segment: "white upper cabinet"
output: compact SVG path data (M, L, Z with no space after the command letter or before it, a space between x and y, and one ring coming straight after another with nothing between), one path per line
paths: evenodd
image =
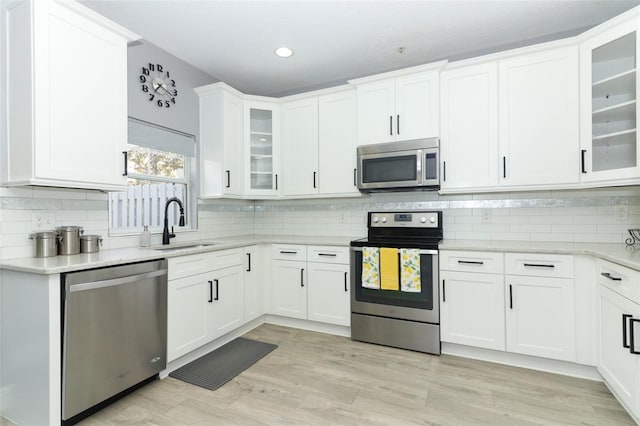
M441 84L441 187L442 191L453 190L464 190L470 188L489 188L498 186L498 66L496 61L468 66L443 71L440 78Z
M3 66L7 80L6 104L8 129L3 141L3 153L2 182L9 185L36 185L121 190L126 184L124 152L127 144L127 42L139 37L76 2L51 1L15 1L2 6L2 38L6 43Z
M311 98L283 103L281 107L282 115L282 191L283 195L309 195L318 193L318 97Z
M533 186L577 184L579 180L579 96L578 73L578 47L568 46L519 56L499 61L499 106L500 182L501 186Z
M274 196L278 194L280 185L278 180L280 123L280 105L274 102L251 100L246 100L244 104L245 112L244 116L245 140L244 146L245 150L244 160L246 180L245 185L245 195L252 196Z
M355 178L357 160L356 155L356 97L355 90L351 89L344 91L320 96L318 100L319 114L319 148L318 152L319 166L319 186L321 194L328 194L359 195Z
M640 177L640 159L637 147L637 136L636 127L638 112L636 105L637 91L638 21L634 19L600 32L582 43L580 47L581 61L580 69L582 102L581 114L582 122L581 138L582 146L582 181L587 182L615 180L621 180Z
M357 114L358 144L363 145L381 143L399 140L407 140L439 136L439 69L433 69L441 67L444 63L438 63L429 66L430 70L398 76L398 73L391 73L349 81L357 88Z
M241 94L223 83L216 83L211 85L200 87L195 89L199 96L200 114L200 197L207 197L225 195L242 195L244 190L243 155L243 120L244 110Z

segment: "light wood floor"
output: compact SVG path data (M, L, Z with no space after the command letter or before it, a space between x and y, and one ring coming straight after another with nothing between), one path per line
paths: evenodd
M210 391L170 378L154 382L86 419L81 425L261 425L265 424L370 425L434 424L443 425L631 425L635 424L602 383L444 355L436 356L352 341L346 338L265 324L248 333L246 337L278 344L277 349L216 391Z

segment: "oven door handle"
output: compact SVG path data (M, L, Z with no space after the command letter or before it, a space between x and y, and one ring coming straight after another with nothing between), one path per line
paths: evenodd
M420 249L419 252L420 255L436 255L440 252L438 250L434 250ZM350 247L351 251L356 252L362 252L364 248L360 247ZM369 247L383 247L385 246L373 245Z

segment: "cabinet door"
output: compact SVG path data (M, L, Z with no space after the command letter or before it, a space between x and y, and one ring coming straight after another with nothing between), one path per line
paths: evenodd
M441 328L441 341L455 343L497 350L505 350L504 287L504 275L461 272L441 271L441 286L440 290L441 298L440 308Z
M307 291L306 262L298 261L290 261L272 260L272 313L278 315L295 318L303 319L307 319Z
M245 322L248 322L261 316L265 313L264 274L263 264L258 246L245 247L245 270L244 274L245 288Z
M441 144L440 149L442 160L441 192L458 189L467 190L471 188L488 188L498 186L498 70L497 61L443 72L441 76Z
M210 316L209 312L210 306L210 284L211 274L200 274L184 278L168 281L167 317L167 360L171 361L209 342L210 328L209 324Z
M598 345L597 368L620 401L640 418L640 355L632 354L627 346L630 346L629 337L630 326L628 318L623 315L633 315L636 319L640 319L640 310L636 304L601 285L598 285L597 293ZM640 344L640 338L636 332L636 349ZM637 331L640 327L636 327Z
M356 98L354 90L319 96L319 186L321 194L359 194L356 184L356 166L357 162L356 149Z
M222 122L223 143L222 188L223 193L229 195L242 195L244 188L244 180L242 164L242 146L243 116L244 112L242 99L232 94L225 93L223 99L223 124Z
M126 185L123 151L127 148L127 41L104 26L56 2L35 2L33 24L36 30L33 42L35 58L33 76L35 131L35 178L60 180L85 183L90 186L109 185Z
M277 194L279 188L278 175L279 135L280 119L278 105L265 102L246 101L245 106L245 117L244 121L245 133L245 174L246 180L245 184L246 194L272 196Z
M568 361L575 361L575 338L573 284L573 279L505 275L506 324L507 351L530 355Z
M308 319L315 321L345 326L350 326L350 307L349 284L349 265L310 262L308 265Z
M244 270L242 266L236 266L212 272L213 282L212 290L213 296L213 301L211 304L211 318L212 316L210 339L212 340L225 334L241 326L244 322L244 300L245 296L244 281Z
M636 105L637 93L637 67L639 46L638 41L637 20L634 19L598 35L586 41L580 46L581 110L581 135L583 163L581 178L585 182L635 178L640 175L640 153L637 148L637 136L636 125L639 113Z
M396 127L394 114L395 112L395 80L390 79L369 83L365 83L357 86L357 123L358 145L365 145L388 142L395 140L395 129Z
M578 48L572 46L538 53L530 54L499 62L499 100L500 104L499 125L501 184L505 186L522 185L544 185L578 183L579 177L578 67Z
M396 78L395 127L394 131L396 140L408 140L439 136L439 70L427 72Z
M282 189L283 195L303 195L316 194L318 190L318 98L313 98L289 102L282 105Z

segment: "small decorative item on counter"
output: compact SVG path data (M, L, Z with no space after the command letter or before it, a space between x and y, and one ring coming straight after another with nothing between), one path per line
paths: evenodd
M101 245L103 241L102 237L99 235L81 235L80 238L80 249L81 253L91 253L98 252Z
M144 225L143 231L140 236L140 246L143 247L150 247L151 243L151 237L150 232L148 228L148 225Z
M640 229L629 229L628 231L630 235L630 237L626 239L625 243L629 246L633 245L637 242L640 242Z

